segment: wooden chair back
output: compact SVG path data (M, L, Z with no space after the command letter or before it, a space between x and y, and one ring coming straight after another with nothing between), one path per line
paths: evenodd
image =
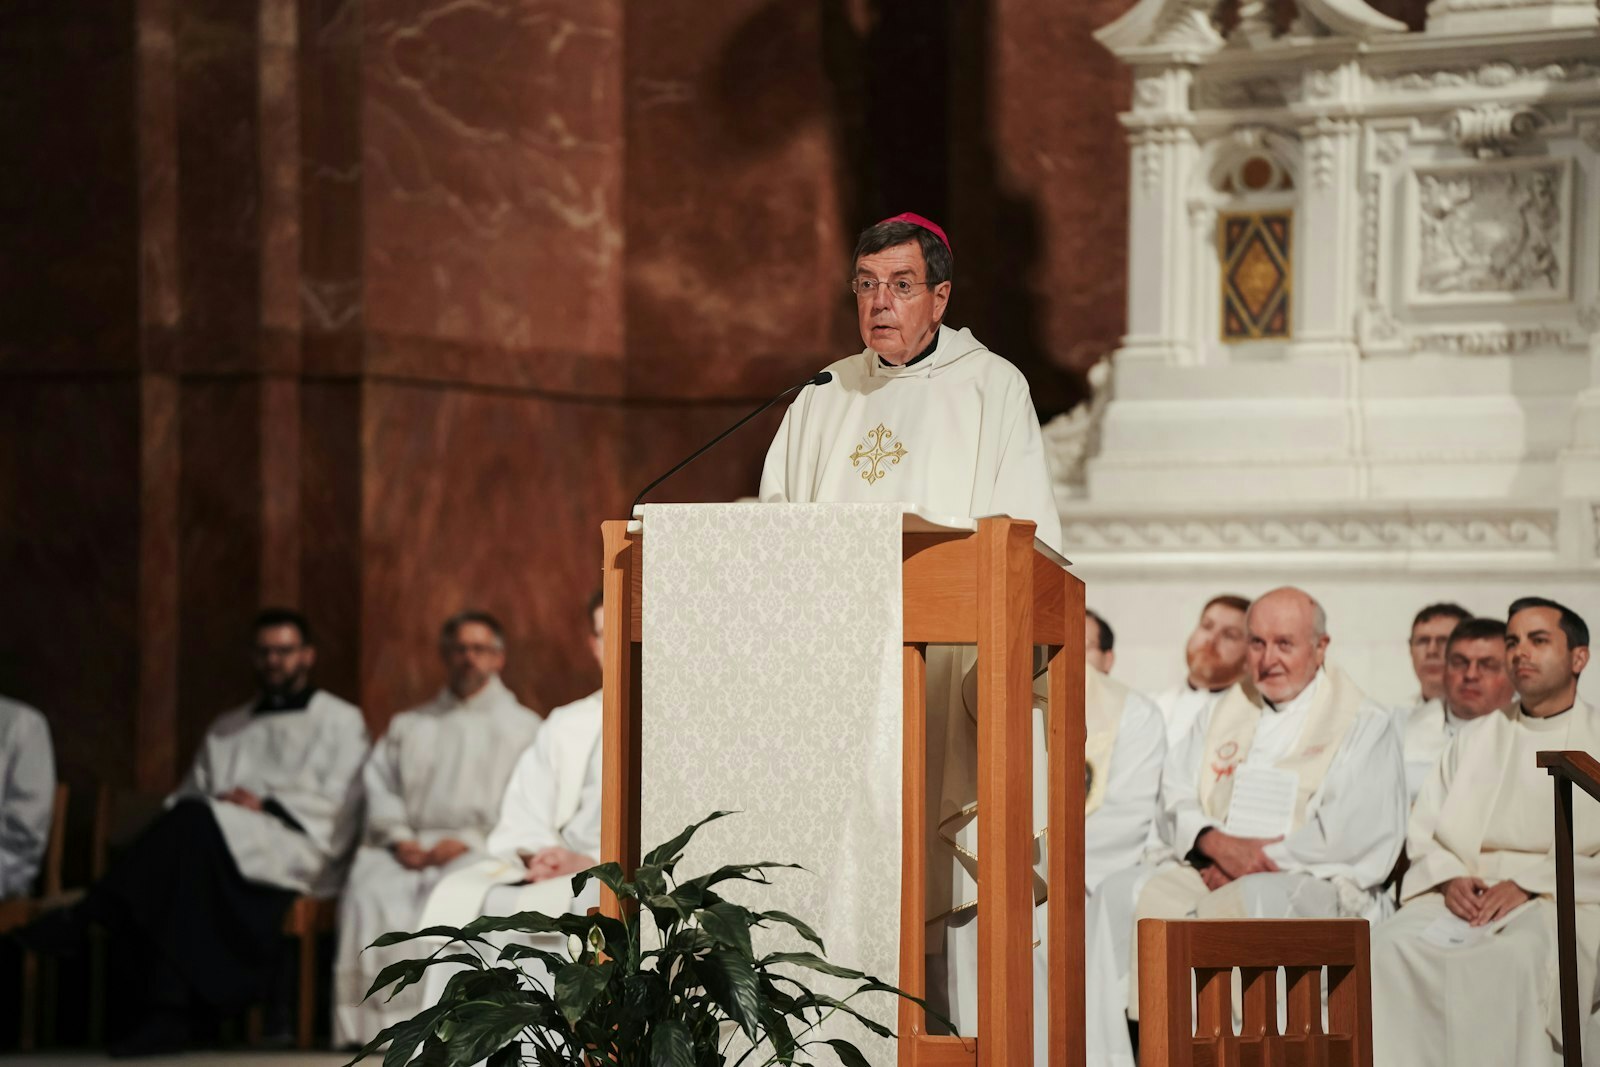
M58 783L54 789L51 826L41 868L40 896L47 898L59 896L62 892L63 880L62 871L65 846L68 811L71 789L66 783Z
M1234 1067L1241 1064L1314 1064L1323 1067L1372 1067L1372 1047L1369 924L1361 919L1315 920L1143 920L1139 924L1140 1064L1144 1067ZM1280 966L1285 971L1287 1023L1280 1034L1277 977ZM1239 971L1242 1025L1234 1032L1233 973ZM1327 1024L1324 1028L1321 993L1324 968L1327 976Z

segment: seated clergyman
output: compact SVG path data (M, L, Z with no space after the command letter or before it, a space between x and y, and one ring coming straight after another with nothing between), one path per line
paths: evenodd
M1091 609L1085 609L1085 657L1087 665L1104 675L1109 675L1115 664L1115 635L1113 630L1100 614Z
M26 704L0 697L0 900L26 896L32 891L46 847L52 822L55 785L55 768L49 726L43 714Z
M1374 929L1371 947L1375 1064L1379 1067L1492 1067L1551 1063L1561 1035L1558 999L1552 780L1536 763L1537 752L1551 750L1600 751L1600 712L1577 697L1578 678L1589 661L1589 627L1574 613L1549 599L1525 598L1512 603L1504 639L1519 699L1508 715L1486 714L1459 730L1423 787L1408 825L1410 865L1402 886L1403 907L1394 918ZM1584 1013L1592 1012L1600 928L1600 815L1591 804L1575 807L1574 836L1579 998Z
M360 710L309 683L316 655L309 623L297 612L269 608L256 618L254 651L259 694L252 702L222 715L209 730L184 781L165 809L76 907L52 913L24 933L23 942L41 951L69 954L83 950L87 925L97 923L111 931L113 1054L146 1054L184 1047L197 1017L229 1015L264 998L275 972L285 913L299 894L333 895L343 878L343 862L359 831L359 771L369 746Z
M1448 739L1443 723L1447 721L1444 710L1446 658L1446 645L1456 626L1472 617L1470 612L1454 603L1442 602L1425 606L1415 615L1408 643L1413 669L1419 685L1418 694L1405 707L1397 709L1397 721L1401 730L1406 762L1408 795L1412 803Z
M333 1012L335 1046L363 1045L385 1027L413 1016L423 1007L417 987L363 1001L370 984L386 964L412 956L414 945L366 949L383 932L415 930L429 894L445 873L482 856L514 763L539 732L541 718L518 701L500 679L506 658L502 625L489 613L467 610L449 618L440 630L439 651L448 682L430 702L394 716L362 772L367 804L365 833L341 901Z
M1197 717L1216 703L1227 690L1244 678L1247 665L1246 613L1250 604L1249 599L1231 594L1218 594L1206 603L1185 646L1186 676L1182 683L1158 694L1153 698L1163 714L1166 725L1168 748L1175 748L1183 739Z
M505 788L496 823L487 840L487 859L450 874L433 889L421 925L461 926L483 915L511 915L529 911L544 914L581 913L598 904L599 883L591 881L581 897L573 897L570 876L598 864L602 811L602 694L598 691L552 711L535 739L516 762ZM587 645L598 662L605 614L599 593L588 602ZM452 967L431 967L421 984L424 1003L438 1002L453 972ZM559 950L562 938L531 935L537 947ZM522 964L529 973L539 973L537 960L527 958ZM492 935L491 940L502 946L518 935Z
M1439 698L1430 700L1407 712L1400 723L1405 754L1408 796L1413 805L1426 779L1431 775L1447 745L1467 722L1496 711L1507 711L1515 697L1506 657L1505 624L1497 619L1468 619L1457 624L1450 633L1444 655L1443 690Z
M1390 712L1365 697L1341 670L1323 666L1329 639L1323 610L1302 590L1282 587L1254 601L1248 615L1250 677L1258 698L1239 684L1199 717L1184 741L1166 756L1159 821L1164 848L1150 852L1142 865L1108 878L1090 901L1087 936L1088 1045L1090 1065L1133 1063L1124 1012L1137 1013L1136 924L1139 918L1256 918L1383 917L1388 899L1379 891L1402 846L1406 813L1402 753Z

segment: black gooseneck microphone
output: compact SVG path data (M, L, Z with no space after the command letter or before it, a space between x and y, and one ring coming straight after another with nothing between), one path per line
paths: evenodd
M698 458L744 425L779 401L809 385L824 385L833 379L833 373L824 370L799 383L784 390L743 417L643 488L634 499L628 513L629 518L647 494L662 483Z

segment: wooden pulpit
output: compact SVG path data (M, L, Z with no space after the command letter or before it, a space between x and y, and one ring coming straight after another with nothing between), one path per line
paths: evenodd
M928 645L976 645L978 657L978 885L979 999L976 1037L930 1036L921 1010L902 1000L898 1026L900 1067L1031 1067L1033 1061L1032 678L1034 645L1048 651L1048 825L1049 1065L1079 1067L1084 1063L1084 587L1060 558L1035 542L1033 523L1005 518L980 519L969 532L935 527L908 514L902 544L904 702L900 988L919 997L925 994L927 728L925 651ZM639 523L604 523L604 793L602 857L632 872L640 862L640 688L643 539ZM615 916L619 903L607 893L601 907Z

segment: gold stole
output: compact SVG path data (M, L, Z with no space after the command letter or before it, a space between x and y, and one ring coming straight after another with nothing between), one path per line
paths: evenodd
M1085 816L1090 815L1102 805L1106 791L1112 754L1130 689L1091 667L1086 667L1085 725L1086 729L1085 762L1087 781Z
M1303 825L1307 804L1321 784L1335 753L1357 717L1365 697L1342 670L1329 667L1306 715L1306 722L1290 753L1274 764L1275 768L1294 772L1300 777L1292 826L1296 831ZM1217 705L1207 729L1198 793L1199 804L1209 817L1224 823L1230 803L1234 772L1248 754L1260 716L1265 713L1264 703L1253 702L1240 685L1233 686Z

